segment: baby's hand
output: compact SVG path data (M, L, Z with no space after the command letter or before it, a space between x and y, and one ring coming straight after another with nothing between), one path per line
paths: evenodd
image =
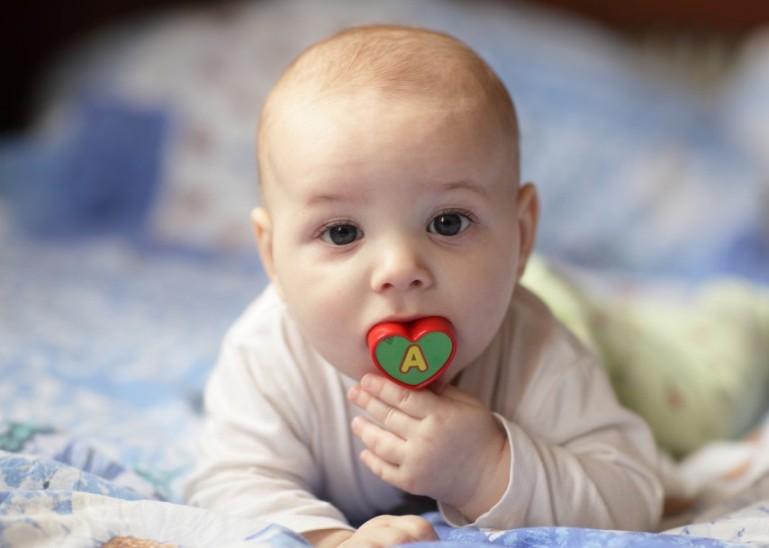
M438 538L429 522L422 518L414 515L398 516L383 515L371 519L358 528L355 533L339 546L353 548L383 548L410 542L438 540Z
M492 507L502 496L509 480L510 452L506 437L491 413L481 402L451 386L446 386L441 395L429 390L414 391L406 389L382 376L370 374L363 377L360 384L352 387L348 395L351 402L365 410L378 424L360 416L352 421L352 432L362 440L366 448L361 454L362 461L377 475L387 482L412 494L426 495L457 508L471 521Z

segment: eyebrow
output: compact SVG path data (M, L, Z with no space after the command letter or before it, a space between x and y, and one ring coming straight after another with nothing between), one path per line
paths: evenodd
M358 202L363 201L363 197L359 195L337 194L331 193L325 193L321 194L314 194L308 197L305 202L307 206L312 206L320 204L343 201Z
M443 191L466 190L481 196L487 196L488 192L486 188L472 181L462 180L447 182L440 181L429 185L433 191ZM313 206L319 204L329 203L343 201L358 202L363 201L365 197L359 194L320 193L309 196L305 202L307 206Z
M454 181L446 183L442 182L437 183L433 185L443 191L462 190L467 190L482 196L486 196L488 192L486 188L472 181L462 180L458 181Z

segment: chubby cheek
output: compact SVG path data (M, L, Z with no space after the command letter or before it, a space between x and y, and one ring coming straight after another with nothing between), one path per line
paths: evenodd
M370 361L364 339L358 332L360 328L360 319L356 311L360 309L361 298L354 286L355 278L347 276L343 271L327 272L319 265L312 266L296 263L290 268L277 268L278 281L289 311L311 346L335 367L347 375L359 379L366 371Z
M462 309L466 311L458 320L458 328L459 336L458 343L457 365L463 367L475 360L486 348L496 334L507 310L511 291L500 287L500 292L481 294L475 294L477 298L472 303L468 302Z
M354 322L354 304L339 298L330 302L323 300L316 302L314 309L309 299L297 304L291 310L301 329L311 346L336 368L350 377L359 378L365 373L370 361L363 337L358 335Z
M507 311L516 283L515 270L518 264L514 256L503 257L499 256L483 261L475 262L477 269L463 280L463 288L454 292L454 300L452 308L456 311L456 320L458 333L457 366L465 367L482 353L495 335Z

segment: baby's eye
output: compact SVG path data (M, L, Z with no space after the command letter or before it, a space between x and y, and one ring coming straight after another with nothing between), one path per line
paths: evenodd
M321 234L321 239L326 242L338 246L344 246L350 244L361 237L361 231L355 226L351 224L335 224L327 227Z
M468 228L472 221L467 215L457 212L447 212L440 214L433 218L428 227L428 231L444 236L453 236L462 232Z

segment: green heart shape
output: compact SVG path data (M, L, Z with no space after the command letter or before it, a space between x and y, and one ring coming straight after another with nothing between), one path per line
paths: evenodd
M429 332L413 342L401 336L394 336L383 339L377 344L375 354L378 362L387 374L401 382L413 386L420 385L441 371L451 354L452 344L449 336L441 332ZM421 353L414 350L408 351L412 345L418 346ZM424 363L427 370L420 370L418 365ZM408 354L409 362L404 365L404 361Z

